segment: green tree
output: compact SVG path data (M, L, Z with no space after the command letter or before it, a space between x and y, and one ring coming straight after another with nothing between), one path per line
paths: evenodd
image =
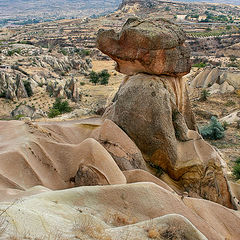
M206 101L208 96L210 95L209 91L205 89L204 88L201 92L200 102L201 101Z
M64 101L63 102L61 98L56 98L55 103L54 101L53 107L49 109L48 117L52 118L64 113L71 112L72 110L72 109L69 105L69 104L66 100Z
M215 116L211 117L210 124L200 129L200 133L204 139L208 139L215 140L223 138L225 134L224 133L225 130L222 125L217 119L218 118L214 117Z
M100 79L100 84L103 85L107 85L110 77L110 75L106 69L102 71L101 71L98 75Z
M92 71L90 74L90 80L88 80L96 85L99 81L99 76L96 72Z

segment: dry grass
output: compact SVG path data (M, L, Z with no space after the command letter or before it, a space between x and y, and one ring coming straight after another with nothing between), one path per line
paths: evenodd
M177 226L169 226L165 231L161 233L161 237L164 239L169 240L181 240L185 239L184 230L180 228Z
M97 221L94 221L93 217L88 215L83 215L82 214L81 219L75 220L73 227L73 233L74 233L76 238L81 239L85 235L86 237L86 235L94 239L99 240L111 240L111 238L105 231L104 227L96 222Z
M8 206L8 207L3 210L0 210L0 236L1 238L4 234L8 225L8 223L6 217L4 215L7 211L7 210L13 206L17 201L15 201Z

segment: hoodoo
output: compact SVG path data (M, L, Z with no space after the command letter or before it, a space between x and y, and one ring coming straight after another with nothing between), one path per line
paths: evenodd
M224 174L221 157L215 149L202 139L197 130L194 115L191 109L187 88L182 76L190 71L190 50L185 44L185 34L178 26L163 19L158 25L154 22L137 19L129 19L123 27L120 33L116 33L112 30L106 31L100 29L97 41L98 48L117 62L117 70L128 75L121 85L112 103L107 109L103 117L111 120L124 130L137 145L142 152L147 162L152 166L160 167L187 192L189 196L207 199L231 208L234 208L228 184Z

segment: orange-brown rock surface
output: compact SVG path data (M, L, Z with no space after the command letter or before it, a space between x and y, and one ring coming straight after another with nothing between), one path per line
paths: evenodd
M190 53L189 49L184 43L186 38L185 33L176 25L162 18L158 25L157 23L149 21L145 21L135 18L130 18L125 24L121 32L116 34L113 30L106 31L100 30L98 34L97 45L99 49L117 62L117 70L122 73L129 75L132 75L138 73L146 73L159 75L162 74L174 76L182 76L189 72L191 67L190 62Z

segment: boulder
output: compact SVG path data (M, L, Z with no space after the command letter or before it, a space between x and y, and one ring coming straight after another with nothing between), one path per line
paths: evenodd
M236 89L239 89L240 87L240 71L235 71L237 72L225 72L225 73L221 75L221 80L222 82L226 81L227 82L231 85Z
M220 85L218 83L214 83L211 87L208 88L210 94L213 94L220 93Z
M80 155L78 159L78 170L75 177L74 176L74 181L76 186L86 186L97 185L118 184L122 184L126 183L125 177L118 167L114 160L113 160L111 156L102 145L93 139L89 138L81 143L78 148Z
M205 81L207 77L211 71L211 69L210 68L206 68L196 76L192 81L190 85L191 88L202 88L204 85Z
M220 122L225 122L229 124L231 124L236 123L240 121L240 111L238 110L236 111L235 111L232 113L220 119Z
M122 73L129 75L132 75L138 73L146 73L160 75L162 74L174 76L182 76L188 73L191 67L190 60L190 52L188 47L185 43L186 35L178 26L164 19L160 19L158 23L149 21L145 21L135 18L131 18L127 20L120 33L115 33L114 30L108 30L106 31L102 30L98 31L97 46L101 51L109 56L117 62L117 70Z
M235 90L236 89L232 86L226 81L220 85L220 91L221 93L234 92Z
M220 76L220 72L218 68L213 68L206 78L203 85L203 88L206 88L212 85L216 82L220 83L219 82Z
M28 117L32 118L34 116L35 110L34 108L28 105L21 104L21 105L17 107L11 112L11 116L14 117Z

